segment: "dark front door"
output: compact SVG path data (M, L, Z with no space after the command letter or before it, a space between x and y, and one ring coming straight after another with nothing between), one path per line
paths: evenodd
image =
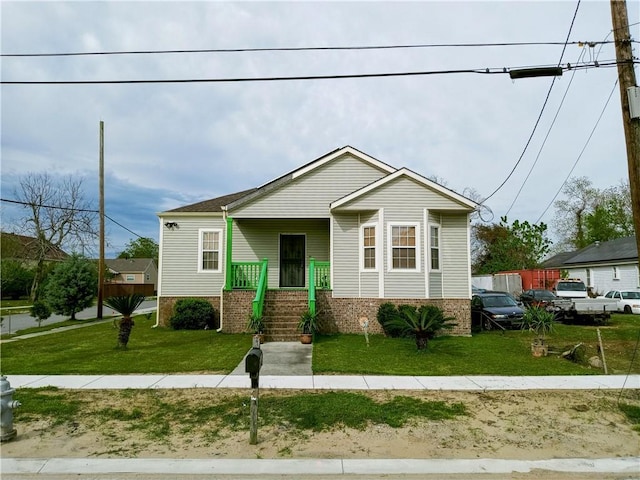
M294 235L280 234L280 287L305 287L305 235Z

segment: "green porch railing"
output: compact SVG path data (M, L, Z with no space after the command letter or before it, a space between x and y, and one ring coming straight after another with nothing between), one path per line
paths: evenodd
M326 261L326 262L315 261L315 283L316 289L320 289L325 290L331 289L330 262Z
M330 262L317 262L314 258L310 258L309 269L308 296L308 302L310 313L314 315L316 314L316 290L329 289L331 288L330 279Z
M309 270L308 293L308 303L309 311L314 317L316 313L316 290L315 281L316 277L315 270L315 259L310 257Z
M258 287L263 262L231 262L231 268L230 285L231 289L241 289L256 290Z
M265 258L261 263L261 267L260 272L257 288L256 295L252 303L252 311L255 318L261 318L263 314L264 303L268 280L268 259Z

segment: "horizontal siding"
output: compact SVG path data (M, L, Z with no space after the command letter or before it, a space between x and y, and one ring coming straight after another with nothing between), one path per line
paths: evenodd
M359 246L359 225L357 215L335 215L333 218L333 257L332 261L333 277L333 295L336 297L359 297L359 254L358 250Z
M379 272L360 272L360 297L379 297Z
M443 278L442 272L438 271L434 272L429 272L429 298L443 298Z
M347 154L332 161L266 194L247 204L230 211L230 215L237 218L316 218L329 216L329 204L334 201L385 176L387 172L382 172L369 164Z
M407 177L400 177L395 180L384 185L361 196L345 205L339 207L339 211L344 212L354 212L362 210L368 210L377 209L381 207L387 208L394 205L409 207L413 207L418 209L427 208L431 210L466 210L460 204L448 198L444 197L441 193L424 186Z
M605 294L608 290L613 290L636 289L640 288L640 280L638 277L638 267L635 265L618 265L619 280L613 280L613 266L597 266L591 267L592 277L591 282L593 290L596 294L601 295ZM568 269L569 278L577 278L582 280L587 284L587 279L586 268L572 268Z
M467 214L455 215L442 215L441 217L441 248L442 276L443 290L441 295L446 298L469 298L470 286L471 281L469 267L470 260L468 256L468 235L467 231L469 223Z
M268 288L277 288L279 284L279 248L280 234L303 234L306 238L306 261L305 282L308 283L308 264L311 257L319 261L329 261L329 221L325 219L297 220L236 219L234 223L233 238L233 261L243 262L258 261L264 258L268 258Z
M171 230L162 227L162 256L161 260L162 276L160 289L162 296L208 296L219 295L224 285L224 240L225 221L220 217L183 217L177 218L163 217L163 222L174 221L179 224L179 228ZM222 229L221 242L221 271L217 273L206 273L198 272L199 229L203 228Z

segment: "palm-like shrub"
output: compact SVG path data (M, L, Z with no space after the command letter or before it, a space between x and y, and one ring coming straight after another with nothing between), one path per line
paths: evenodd
M134 323L131 317L133 313L144 300L145 296L138 294L132 294L132 295L108 297L104 302L106 306L116 311L122 315L122 319L117 323L119 328L118 337L118 347L123 349L127 347L129 339Z
M530 306L525 312L523 316L523 328L534 332L540 341L544 342L547 334L552 332L555 322L555 316L554 312L546 310L545 308L536 306Z
M435 337L439 331L453 328L457 324L452 321L455 317L445 317L443 310L433 305L423 305L418 308L410 305L401 305L397 316L388 322L389 327L400 332L401 336L410 336L415 338L416 345L418 350L426 349L429 340Z

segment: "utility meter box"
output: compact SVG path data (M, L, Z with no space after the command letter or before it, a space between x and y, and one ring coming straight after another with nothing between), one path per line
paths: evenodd
M630 112L630 118L635 119L640 118L640 87L636 86L631 87L627 88L628 99Z

